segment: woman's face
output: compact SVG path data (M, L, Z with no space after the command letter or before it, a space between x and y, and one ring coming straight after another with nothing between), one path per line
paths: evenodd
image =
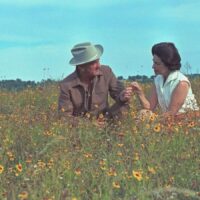
M153 64L152 68L153 68L156 75L160 74L161 75L166 76L164 77L169 76L167 75L171 72L169 70L158 56L154 54L153 57Z

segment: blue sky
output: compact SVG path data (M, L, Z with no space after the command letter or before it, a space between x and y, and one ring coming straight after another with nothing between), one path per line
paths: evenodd
M153 44L160 42L167 41L174 42L179 50L182 58L182 71L186 73L185 63L188 62L191 66L191 73L200 73L199 57L200 53L199 39L200 33L200 16L199 12L200 4L200 0L122 0L101 0L99 1L93 0L9 0L0 0L0 79L14 79L19 78L23 80L33 80L38 81L49 78L60 80L73 71L74 67L67 64L71 58L71 49L74 44L89 41L93 43L103 45L104 49L104 53L101 58L101 63L110 65L117 77L121 75L125 78L129 76L140 74L149 76L153 75L151 48Z

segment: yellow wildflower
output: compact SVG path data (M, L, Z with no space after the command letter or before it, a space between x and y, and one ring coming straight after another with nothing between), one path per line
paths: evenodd
M119 189L120 187L120 186L119 182L115 181L112 183L113 187L114 188Z
M114 168L110 168L108 172L107 173L108 176L117 176L116 170Z
M142 173L139 171L135 171L133 170L132 172L134 177L139 181L143 180L142 179Z
M155 114L151 114L149 118L150 121L154 121L155 119Z
M160 123L156 124L154 127L154 131L156 132L160 132L161 128L161 127Z
M86 113L85 115L88 119L89 118L91 117L90 113Z
M106 170L106 166L102 165L100 167L102 170Z
M85 152L84 157L88 158L92 158L92 154L90 153L86 153Z
M99 161L100 168L103 170L106 170L106 159L103 159Z
M60 110L63 112L65 112L65 109L63 108Z
M122 152L118 151L117 154L117 156L121 157L123 155Z
M134 159L135 161L139 160L139 154L137 153L135 153Z
M38 160L37 165L38 167L42 169L46 167L46 163L40 160Z
M102 113L97 117L100 119L104 119L104 115Z
M52 167L54 163L53 159L51 158L47 164L48 167L51 168L52 168Z
M146 129L150 129L151 125L150 127L150 124L147 124L145 125Z
M133 110L131 113L132 118L135 119L136 118L136 114Z
M8 151L7 154L10 160L13 161L15 157L14 156L12 152Z
M123 147L125 145L121 143L118 143L117 146L119 147Z
M154 168L152 167L148 167L148 171L153 174L157 173L156 172Z
M1 164L0 166L0 174L2 174L4 170L4 168Z
M28 192L25 191L21 192L19 195L18 193L18 198L21 200L26 200L28 197Z

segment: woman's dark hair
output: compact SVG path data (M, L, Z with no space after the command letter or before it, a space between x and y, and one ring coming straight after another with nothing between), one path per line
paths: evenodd
M167 42L163 42L161 43L155 44L152 48L152 55L157 55L162 61L170 71L179 70L181 67L181 58L177 49L173 43Z

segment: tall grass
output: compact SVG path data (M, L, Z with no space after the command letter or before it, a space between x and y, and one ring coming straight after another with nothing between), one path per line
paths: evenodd
M124 118L113 122L105 122L100 124L98 120L86 118L80 119L78 125L74 127L66 121L59 120L57 116L57 106L58 90L57 85L53 84L46 87L33 89L29 88L19 92L11 92L1 91L0 97L0 199L16 200L21 199L41 200L96 199L103 199L108 200L112 199L151 200L183 199L187 200L200 199L200 123L199 119L188 120L172 126L165 126L159 123L159 117L155 116L138 124L135 119L139 105L134 95L131 101L131 111L124 114ZM192 87L200 104L200 95L198 91L200 80L193 80ZM150 86L143 84L144 89L148 92Z

